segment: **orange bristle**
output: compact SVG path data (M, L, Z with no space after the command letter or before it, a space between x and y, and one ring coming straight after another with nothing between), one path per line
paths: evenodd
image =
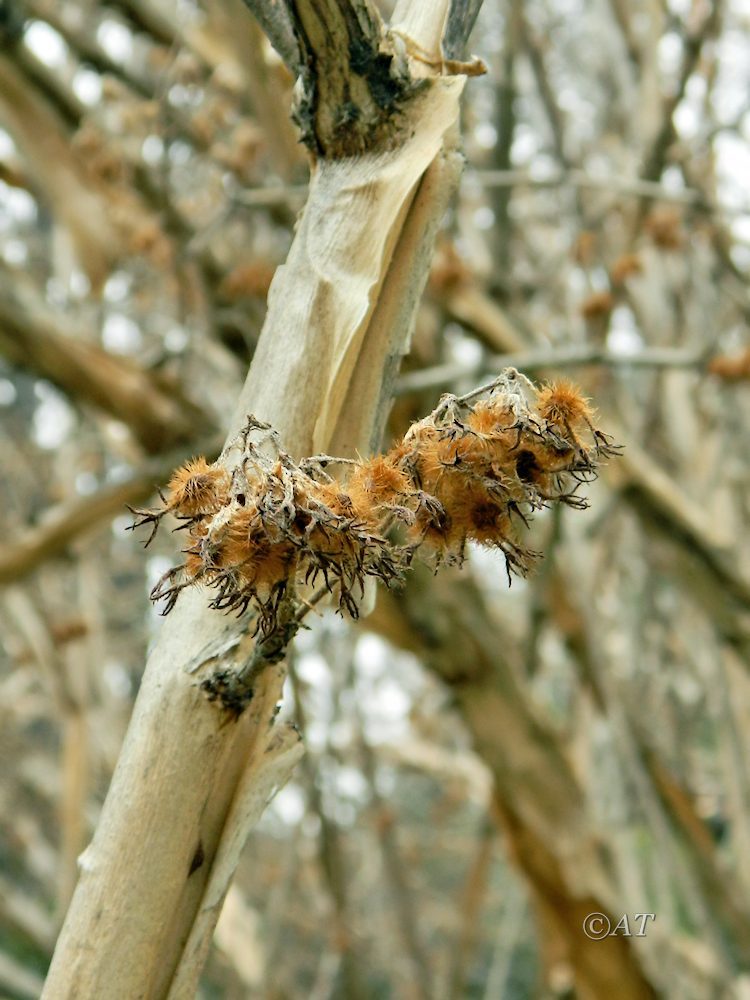
M263 596L270 594L274 587L290 577L295 561L295 551L291 544L285 543L279 543L270 546L263 558L254 565L254 577L251 585Z
M477 433L485 435L495 435L508 429L516 422L511 410L499 400L490 398L477 403L470 414L467 421L469 427Z
M376 522L381 513L382 506L396 502L398 498L408 493L412 487L406 474L393 463L388 456L378 456L360 464L354 469L346 488L354 508L358 515L368 522Z
M168 484L169 497L168 509L181 516L192 517L202 514L214 514L227 502L230 484L230 474L222 467L210 465L203 456L191 460L174 472Z
M593 411L588 401L581 393L579 388L567 380L563 380L543 386L539 393L537 401L537 408L539 415L557 430L566 430L572 433L583 425L590 426L593 415Z
M239 567L246 565L267 542L258 514L257 509L254 505L240 509L223 527L220 545L221 554L217 565L222 568Z
M271 586L288 577L289 569L294 557L294 549L288 544L273 545L265 559L261 562L256 571L257 586Z
M492 546L511 536L510 518L507 512L507 507L487 497L480 494L468 499L465 516L467 537L480 544Z
M185 567L185 571L188 576L194 579L200 578L204 571L204 565L200 554L196 551L191 551L186 553Z
M274 542L268 536L261 521L257 507L251 506L240 510L220 528L214 541L211 556L211 569L214 575L227 571L236 571L238 589L262 589L269 588L289 575L289 567L293 554L293 546L286 541Z
M332 478L340 464L329 456L314 456L298 464L283 452L266 425L251 417L238 438L242 453L231 469L196 457L173 474L164 506L157 510L134 510L137 525L152 525L152 535L168 511L184 519L186 563L169 572L154 592L154 599L166 598L169 611L183 588L200 582L215 590L212 608L243 613L254 603L259 633L267 636L278 626L281 601L296 601L294 583L316 587L322 582L342 611L356 617L367 576L391 586L400 583L418 548L424 547L432 564L462 562L467 541L502 550L509 572L526 573L534 555L515 539L533 511L555 501L580 509L586 504L576 491L602 460L618 450L593 424L593 410L578 388L564 380L538 390L535 409L529 406L529 383L511 368L489 387L490 397L469 404L483 389L460 399L445 396L431 415L416 423L388 453L350 464L348 480ZM577 434L589 430L592 446L583 446ZM263 431L262 448L252 442L255 432ZM268 453L269 440L277 451Z
M417 515L416 522L408 531L408 538L411 543L422 544L440 555L444 555L453 551L459 546L463 535L461 531L457 529L450 514L446 512L438 519L425 512L420 511Z
M554 447L543 441L527 441L524 446L513 453L514 466L513 471L515 478L523 484L533 486L545 493L549 483L549 475L563 471L570 465L570 459L574 450L573 446L566 441L560 440L559 447ZM570 436L566 430L565 435Z
M356 515L349 496L338 482L316 484L314 489L310 491L311 497L323 504L334 514L341 517L351 517Z
M443 438L437 450L438 457L445 466L453 467L486 465L490 459L490 448L489 443L484 437L471 433L453 438Z

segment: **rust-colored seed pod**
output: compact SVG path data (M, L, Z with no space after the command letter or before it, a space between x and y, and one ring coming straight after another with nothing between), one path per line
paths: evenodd
M135 526L152 523L152 535L167 512L184 521L188 536L185 563L166 573L151 595L170 610L182 588L198 583L213 589L212 607L243 612L251 603L257 608L257 629L266 636L277 627L280 606L297 583L322 584L337 599L339 609L356 617L366 577L375 577L390 586L399 584L417 549L436 564L462 561L467 541L502 550L508 572L526 573L536 554L523 547L519 538L533 511L556 501L579 509L587 505L577 493L578 484L594 475L598 460L618 451L593 424L594 412L577 387L564 380L538 389L510 368L495 383L462 399L445 396L434 413L414 424L389 453L343 465L346 474L337 480L325 470L343 463L322 455L296 463L282 451L272 429L252 419L215 465L196 457L173 474L162 509L136 512Z
M539 393L537 408L540 415L551 423L563 425L567 423L574 425L583 422L589 423L593 416L593 411L589 402L574 384L566 380L562 380L543 386Z
M203 514L214 514L229 501L230 476L226 469L208 463L204 457L197 457L175 471L168 484L168 506L169 510L183 517L193 517Z

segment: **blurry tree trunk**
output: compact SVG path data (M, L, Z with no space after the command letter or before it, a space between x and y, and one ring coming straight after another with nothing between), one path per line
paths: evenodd
M461 160L454 148L462 77L413 80L403 55L397 57L375 11L363 0L294 1L287 6L302 53L304 95L297 112L305 140L315 156L308 200L285 265L279 268L270 291L268 315L250 372L228 430L233 438L249 412L275 425L287 450L297 457L325 449L345 455L368 450L377 439L399 359L407 347L416 305L426 278L435 232L458 178ZM184 593L163 627L147 665L129 729L93 841L80 860L81 876L53 957L44 998L186 998L194 995L218 914L247 834L276 788L286 781L302 751L296 731L273 722L284 679L283 664L267 667L257 681L251 706L237 720L203 697L196 684L218 668L244 667L253 651L246 623L208 610L204 593ZM408 32L418 50L440 65L440 40L448 3L409 4ZM416 71L426 77L425 62Z
M616 878L603 844L598 840L588 818L584 792L554 731L539 718L512 662L511 646L491 617L480 592L463 569L459 581L446 570L436 579L421 570L413 573L402 596L380 593L378 607L367 622L392 642L413 651L449 686L476 750L495 778L494 803L511 857L527 881L537 920L547 973L573 976L577 996L590 1000L609 996L641 1000L656 995L630 939L616 936L591 941L583 931L584 918L591 913L607 913L614 927L620 915L616 911Z
M111 222L106 199L71 151L69 141L54 110L4 54L0 59L0 107L4 121L19 147L25 154L32 179L54 208L54 215L69 229L78 259L94 285L100 285L121 248L120 236Z

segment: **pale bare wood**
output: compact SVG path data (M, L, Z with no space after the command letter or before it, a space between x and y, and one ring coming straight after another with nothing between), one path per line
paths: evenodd
M68 906L77 880L77 859L86 842L88 832L86 823L85 808L90 787L89 772L89 723L83 706L75 706L63 716L62 725L61 793L58 809L61 839L59 873L57 896L57 914L60 924Z
M462 160L454 138L446 142L423 176L400 235L382 286L358 363L348 387L343 409L349 416L339 427L331 442L331 449L335 455L352 454L366 435L365 414L372 414L368 450L373 451L379 447L402 356L409 350L420 297L426 284L437 229L460 177ZM376 365L381 356L385 358L384 364Z
M201 908L184 949L184 957L169 989L168 1000L187 1000L195 995L218 917L248 835L257 822L279 785L284 784L305 751L298 733L290 725L275 729L272 739L260 755L257 747L240 780L226 824L227 835L223 837L205 889ZM272 712L276 701L265 707Z
M240 83L247 94L255 116L270 150L274 170L285 182L305 167L305 157L289 116L280 113L275 103L276 82L266 59L264 38L258 23L250 14L243 0L218 0L207 7L205 19L198 23L188 22L177 27L186 44L215 70L220 69L223 74L229 73Z
M57 704L61 733L60 791L54 804L58 813L60 832L60 857L58 875L56 916L60 922L70 900L76 878L76 859L85 843L85 829L84 810L88 786L88 728L83 699L79 693L80 679L71 671L56 646L52 632L43 614L27 592L19 587L10 587L4 595L4 604L15 627L25 639L32 657L47 683L51 696Z
M309 199L297 227L295 239L285 264L277 270L268 297L269 313L232 428L237 431L250 407L257 416L274 423L291 453L301 455L325 452L344 407L347 391L370 332L370 326L418 182L441 149L443 137L455 121L463 80L438 80L413 102L411 113L421 126L398 150L367 156L320 163L311 178ZM299 342L299 330L306 330L303 352ZM279 396L285 396L283 412L278 416ZM390 339L390 330L380 330L381 337ZM379 349L389 353L387 341ZM375 353L371 341L367 350Z
M347 835L324 809L322 792L318 781L319 761L331 753L330 743L327 739L319 757L306 757L301 764L301 777L304 782L308 807L318 820L320 830L316 839L320 876L328 897L331 914L329 935L332 946L339 953L341 986L350 1000L366 1000L366 973L356 928L353 921L354 910L351 897L352 872L347 857ZM307 710L295 664L291 661L289 667L289 676L295 722L305 740L308 734ZM331 700L336 714L333 721L341 716L340 681L335 679Z
M441 45L450 4L436 4L428 0L399 0L395 6L391 22L393 31L398 33L416 48L423 59L439 63L442 58Z
M488 817L482 822L478 831L476 848L468 866L465 881L460 895L456 900L455 907L460 919L459 933L457 937L457 947L454 955L449 979L450 985L449 995L457 1000L466 995L468 985L466 981L468 969L476 948L482 913L488 891L488 884L491 873L491 866L496 845L496 826Z

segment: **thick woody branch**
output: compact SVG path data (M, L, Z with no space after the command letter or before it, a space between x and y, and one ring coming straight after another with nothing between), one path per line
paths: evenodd
M68 135L54 107L29 82L10 59L0 54L0 119L11 134L23 156L30 176L38 190L42 191L56 218L70 231L79 261L94 285L101 284L114 260L123 252L123 242L120 234L112 222L106 199L71 148Z
M750 649L750 633L746 621L747 611L750 606L750 579L739 562L730 539L720 535L715 526L708 523L704 509L684 492L636 443L626 441L621 468L608 474L622 490L622 495L647 531L665 542L679 557L677 572L673 556L667 560L665 568L685 592L691 595L727 641L745 653ZM659 547L653 549L654 558L660 562Z
M299 45L294 30L291 17L287 6L283 3L265 0L244 0L245 4L255 17L263 31L276 51L290 70L295 76L299 71L301 60Z
M316 155L334 158L353 155L391 143L397 133L398 120L394 115L416 88L409 77L404 60L396 60L392 47L385 37L382 23L376 9L366 0L291 0L289 7L301 54L300 80L302 92L295 114L304 141Z
M705 352L668 347L643 348L636 354L618 354L599 347L574 347L548 348L536 350L521 350L517 352L490 356L473 365L446 363L408 373L399 379L396 390L399 395L428 389L454 385L457 379L485 379L509 366L516 367L530 374L540 371L574 367L605 366L614 368L689 369L700 370L706 363Z
M663 171L669 150L675 138L674 113L684 97L689 79L697 68L704 45L716 32L719 20L721 4L717 1L708 5L708 14L698 29L686 34L683 41L683 57L675 90L664 102L660 127L644 155L641 175L645 181L658 181Z
M474 24L481 8L481 0L452 0L447 19L442 41L443 54L448 59L460 59L464 57L467 44Z
M103 996L192 997L222 898L253 815L237 805L256 794L256 763L272 751L279 731L273 722L285 675L282 663L267 666L258 679L248 709L234 719L204 696L200 684L225 669L240 673L253 656L255 641L246 633L247 622L209 610L204 592L184 590L152 650L117 769L53 958L43 996L92 1000ZM457 177L453 144L463 80L435 79L404 107L399 143L374 155L317 160L309 197L285 265L277 270L268 296L268 313L246 385L229 423L230 441L245 424L249 412L275 425L287 450L296 458L335 448L338 453L368 452L382 408L382 374L406 348L429 262L429 242ZM345 54L328 51L314 71L344 75L322 91L336 94L351 67L353 92L388 123L371 89L384 65L373 45L377 22L364 6L321 11L331 22L320 21L310 5L304 13L307 29L324 48L332 29ZM363 148L363 139L372 139L372 121L350 120L351 138L317 107L315 91L308 121L319 129L316 141L331 139L330 155Z
M11 288L7 279L0 282L0 354L14 364L28 369L56 385L74 401L91 405L126 424L147 452L156 453L193 439L197 428L210 429L209 418L199 407L181 396L175 388L168 388L129 359L115 356L94 344L75 336L61 332L56 322L41 303L31 302Z

